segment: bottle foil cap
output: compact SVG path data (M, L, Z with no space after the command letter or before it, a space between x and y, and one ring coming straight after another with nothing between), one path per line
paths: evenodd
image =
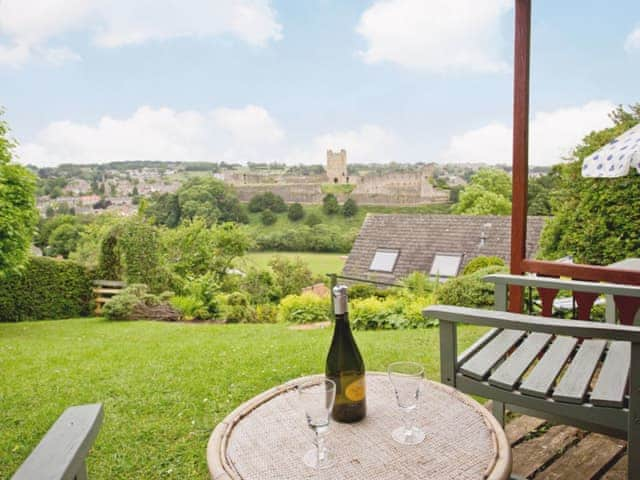
M348 310L348 304L347 285L338 285L333 288L332 295L333 293L334 314L345 314Z

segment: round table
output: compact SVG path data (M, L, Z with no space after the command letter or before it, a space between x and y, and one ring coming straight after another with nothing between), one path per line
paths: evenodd
M416 425L424 429L427 436L424 442L415 446L399 445L391 437L391 431L402 423L402 415L395 401L391 385L386 375L381 373L367 373L367 416L360 422L352 424L331 423L328 444L335 457L335 465L326 470L316 471L305 466L302 461L303 454L312 447L312 435L297 400L296 385L317 376L295 379L265 392L244 403L231 413L213 431L207 447L207 460L212 480L285 480L314 479L351 480L449 479L465 480L478 479L507 480L511 472L511 452L505 433L492 415L472 398L452 388L435 382L425 381L418 410Z

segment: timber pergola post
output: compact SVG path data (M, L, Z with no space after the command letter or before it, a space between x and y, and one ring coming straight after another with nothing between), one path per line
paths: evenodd
M531 22L532 0L515 0L514 84L513 99L513 139L512 162L512 204L511 225L510 274L520 275L526 272L550 277L568 277L576 280L640 285L640 272L631 270L617 269L600 266L561 263L526 259L527 223L528 169L529 137L530 50L531 38ZM508 307L509 311L518 313L522 311L523 287L510 285Z
M513 122L512 179L512 207L511 230L510 271L513 274L524 274L523 264L526 256L527 206L528 180L529 112L530 47L531 29L531 0L516 0L515 17L514 76ZM513 312L521 312L522 306L523 288L518 286L510 286L509 305L509 310Z

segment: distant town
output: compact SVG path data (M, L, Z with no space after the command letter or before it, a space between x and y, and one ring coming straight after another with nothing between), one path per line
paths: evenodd
M464 187L475 172L488 165L480 163L450 164L419 163L415 164L348 164L346 150L335 152L328 150L325 164L290 166L278 163L250 163L246 165L224 163L190 162L129 161L100 164L63 164L57 167L40 168L28 166L39 178L37 206L42 216L51 216L62 212L81 215L108 212L124 216L136 214L141 199L152 198L177 191L183 182L196 176L211 176L233 186L240 200L247 202L255 195L266 192L272 192L282 197L285 201L306 204L320 204L325 193L334 193L340 200L350 196L362 205L416 206L456 201L458 192ZM549 172L549 167L532 167L530 176L537 177ZM494 166L510 174L510 166Z

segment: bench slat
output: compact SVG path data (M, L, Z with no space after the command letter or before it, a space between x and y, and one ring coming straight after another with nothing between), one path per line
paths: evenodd
M517 348L493 373L489 379L489 383L495 386L509 390L513 390L516 384L538 355L546 346L553 336L552 335L543 333L533 333L526 338Z
M589 384L604 350L606 346L606 341L602 340L584 340L553 394L554 400L563 402L579 404L584 402Z
M609 349L598 378L596 385L591 394L591 403L600 406L623 407L626 388L629 374L631 351L629 342L614 341L610 344Z
M97 286L112 287L125 287L126 283L122 281L106 280L95 280L94 279L93 284Z
M556 378L562 369L577 343L577 338L560 336L555 339L542 358L522 383L519 388L522 393L542 398L546 397L551 389Z
M122 292L122 289L118 288L95 288L94 287L93 292L97 294L118 294Z
M102 422L103 414L102 404L91 404L68 408L57 420L37 446L13 476L11 480L63 480L72 479L83 468L85 459L99 431Z
M491 370L525 334L525 331L513 330L503 330L485 346L459 368L462 373L478 380L483 380Z

